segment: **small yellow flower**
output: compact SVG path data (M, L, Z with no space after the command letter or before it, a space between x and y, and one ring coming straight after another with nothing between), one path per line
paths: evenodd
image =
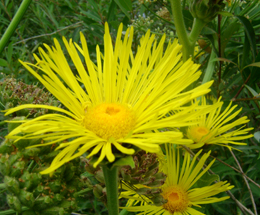
M231 0L226 0L228 3L229 8L230 7L232 2Z
M227 147L231 149L232 148L228 144L242 145L246 145L246 143L242 143L237 141L248 139L252 137L253 135L247 133L254 128L244 128L246 123L250 120L245 116L238 119L234 120L241 111L242 109L236 110L238 111L233 112L238 105L232 106L231 102L225 110L221 111L223 104L220 100L213 102L213 109L209 113L205 113L200 116L198 121L196 125L190 126L187 130L187 137L193 140L194 144L187 146L192 149L199 148L206 144L213 144ZM202 106L206 105L206 100L204 96L202 99ZM243 125L240 129L235 127Z
M229 198L228 196L218 198L213 196L231 189L235 187L226 182L218 182L212 185L196 188L195 184L206 172L210 168L214 162L214 159L203 171L202 169L205 162L209 156L211 152L205 153L196 165L196 159L200 154L202 150L195 155L191 162L190 155L185 151L183 162L180 158L181 156L179 149L175 149L169 145L166 145L166 160L162 171L167 175L166 182L161 188L163 198L168 201L160 206L153 205L155 204L144 196L137 195L132 191L129 190L121 194L126 198L129 198L128 207L124 207L129 211L136 212L142 212L138 214L169 215L184 215L203 214L195 209L194 207L199 207L203 204L208 204L223 201ZM140 206L135 206L134 200L140 203Z
M39 56L35 55L36 64L20 62L64 105L64 109L52 106L27 104L8 110L6 115L25 108L45 108L60 112L55 114L46 114L31 120L23 120L24 123L9 133L8 138L19 140L41 138L46 142L32 147L49 145L69 139L70 141L60 144L58 149L63 149L55 158L50 167L41 173L45 174L50 173L65 163L88 152L88 157L96 156L98 158L94 164L94 168L106 158L110 163L116 160L115 154L125 154L130 155L134 153L136 147L152 153L158 152L162 143L174 141L175 144L191 144L192 140L182 139L183 134L173 129L182 126L188 126L191 119L195 119L199 113L188 114L195 106L191 106L186 110L167 117L168 112L180 109L179 108L193 99L210 91L209 88L212 82L207 83L190 91L183 93L188 86L199 78L201 72L197 71L199 67L190 60L184 63L181 60L181 47L176 40L169 43L166 50L164 50L165 35L158 43L154 36L148 31L142 39L135 55L132 50L133 28L127 29L123 40L121 39L122 35L123 25L120 25L114 47L109 31L108 25L106 22L104 40L104 55L100 51L99 46L96 47L96 65L90 58L86 40L82 33L80 34L81 46L63 38L64 43L73 64L73 69L66 59L58 40L54 39L55 47L50 47L45 44L46 51L39 47ZM165 128L163 132L158 131ZM18 135L23 132L23 136Z

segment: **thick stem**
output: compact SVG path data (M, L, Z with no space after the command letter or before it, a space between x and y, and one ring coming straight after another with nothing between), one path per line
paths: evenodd
M119 213L118 193L118 167L114 167L111 169L110 169L106 166L102 166L102 169L104 174L106 189L107 193L107 197L108 209L109 215L118 215Z
M23 0L23 1L20 6L18 10L8 27L1 39L0 42L0 53L2 52L5 46L9 40L13 33L17 27L25 12L30 4L32 0Z
M183 16L181 4L181 0L170 0L173 18L179 40L182 46L183 56L183 60L184 62L189 59L193 52L191 51L191 47L192 45L189 40L185 25Z
M196 42L197 41L200 34L202 30L206 23L199 19L195 18L194 19L192 29L188 37L190 42L193 47L194 50L194 46ZM193 52L194 54L194 51Z

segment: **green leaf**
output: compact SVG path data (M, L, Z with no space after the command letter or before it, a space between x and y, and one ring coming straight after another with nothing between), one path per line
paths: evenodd
M8 62L5 60L0 58L0 66L6 67L7 65L8 67Z
M209 186L215 181L219 181L220 180L219 175L214 174L216 175L209 174L207 171L198 181L197 184L198 187L202 187Z
M228 211L223 208L223 203L219 204L212 204L212 206L213 206L215 210L219 212L218 214L226 215L230 215L230 212Z
M246 63L249 57L247 56L250 56L250 49L251 51L249 39L246 33L243 35L245 35L243 47L242 60L241 58L240 68L241 68L245 67L247 63ZM242 74L245 75L245 74L246 73Z
M212 60L212 62L217 61L222 61L234 64L235 65L238 67L238 65L232 61L224 58L216 58Z
M112 21L114 17L115 12L114 14L114 12L116 8L116 4L114 0L112 0L109 6L109 9L107 17L108 22Z
M254 133L254 137L258 142L259 144L260 142L260 131L258 131Z
M230 39L234 34L235 32L239 30L240 26L237 22L236 20L235 22L231 22L221 33L221 52L222 50L221 56L224 56L224 52L227 45L230 40Z
M251 23L248 19L243 16L234 16L242 23L245 30L245 32L247 36L248 37L252 52L253 56L253 61L255 60L256 54L256 41L255 37L256 38L254 29Z
M209 35L216 34L216 31L213 29L206 26L204 27L203 28L201 32L202 35Z
M132 156L129 156L121 158L114 162L111 168L111 169L116 166L119 167L128 165L132 168L136 167L135 166L135 164Z
M89 0L87 2L92 6L93 6L94 9L97 13L99 11L98 6L98 4L93 0Z
M227 17L235 16L231 13L226 11L221 11L217 13L223 16L229 16Z
M247 85L244 86L251 92L251 93L254 97L258 97L259 95L256 91L249 86Z
M120 8L125 15L130 19L130 16L129 11L132 11L132 4L131 0L115 0L116 3Z
M10 64L12 59L13 49L13 43L11 42L8 46L7 59L7 60L9 63Z
M102 22L102 21L98 13L94 11L83 12L82 10L82 13L86 15L88 17L97 22Z
M253 63L246 66L242 69L242 71L246 68L251 66L254 67L260 67L260 62L255 62L257 63Z

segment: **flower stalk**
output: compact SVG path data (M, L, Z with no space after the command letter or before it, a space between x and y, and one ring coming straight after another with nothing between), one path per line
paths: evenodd
M118 193L118 167L112 167L111 169L105 165L101 167L102 168L104 175L105 182L107 194L107 204L109 215L118 215L119 213Z
M0 53L2 52L5 46L9 40L13 33L17 27L23 16L26 11L32 0L23 0L23 1L20 6L18 10L8 27L1 39L0 42Z
M187 33L183 17L181 2L181 0L170 0L171 7L172 11L173 18L177 33L179 40L182 45L183 53L183 61L185 61L189 59L193 52L192 51L192 44L189 39L188 37L188 33Z

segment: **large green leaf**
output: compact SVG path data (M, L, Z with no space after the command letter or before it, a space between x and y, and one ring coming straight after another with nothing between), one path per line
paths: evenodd
M116 3L120 8L125 15L130 19L130 16L129 11L132 11L132 4L131 0L114 0Z
M0 66L4 66L2 67L8 66L8 62L6 60L2 59L0 59Z
M129 165L132 169L133 168L135 167L135 163L132 156L126 156L128 157L124 157L119 159L114 162L111 168L112 169L114 167L118 167L125 166Z
M256 54L256 38L254 29L251 23L248 19L243 16L234 16L242 23L245 30L245 32L248 38L251 48L253 57L253 61L255 60Z

